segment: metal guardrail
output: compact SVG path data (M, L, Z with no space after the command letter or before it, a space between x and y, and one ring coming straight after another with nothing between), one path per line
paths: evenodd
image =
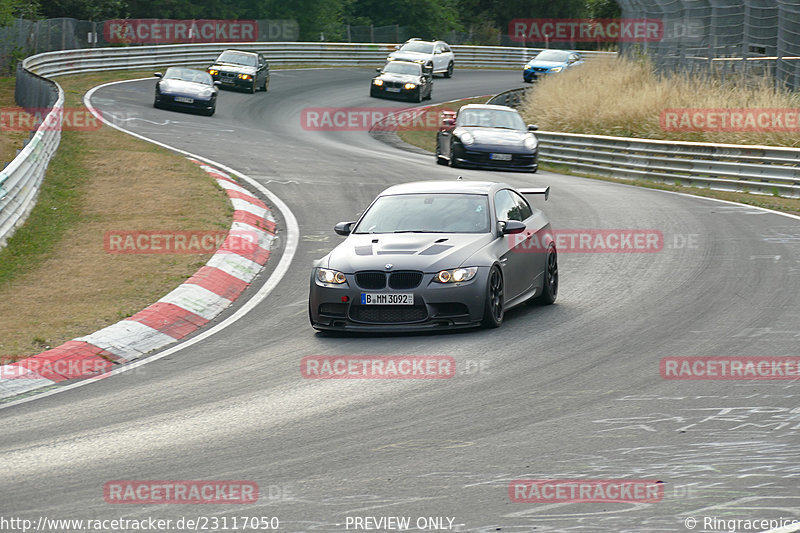
M650 180L723 190L775 195L800 199L800 149L751 145L737 145L657 140L538 131L536 135L539 140L539 161L546 163L564 165L575 171L617 178ZM518 107L522 102L528 87L503 92L490 99L489 103Z
M564 165L573 170L616 178L653 180L722 190L760 193L800 199L800 150L791 148L668 141L549 132L536 132L540 145L540 162Z
M34 205L48 164L60 143L63 112L64 94L59 85L28 72L21 68L17 72L18 94L24 88L24 95L17 94L17 101L25 107L50 108L52 109L13 161L0 172L0 247L4 247L8 239L27 217Z
M355 66L379 66L384 63L387 55L395 49L395 44L327 43L282 42L263 42L259 43L218 43L98 48L43 53L29 58L28 67L41 76L56 76L106 70L150 69L174 65L207 67L221 51L231 48L264 53L271 65L278 66L299 64L310 65ZM542 49L527 48L464 46L451 46L455 55L456 67L520 68ZM616 56L613 52L590 52L582 52L586 58Z

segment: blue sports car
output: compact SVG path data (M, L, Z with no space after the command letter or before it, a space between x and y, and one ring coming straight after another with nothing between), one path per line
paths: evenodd
M532 59L524 66L523 77L524 81L530 83L536 81L538 77L554 73L560 72L584 63L579 53L571 51L553 50L542 50L537 56Z

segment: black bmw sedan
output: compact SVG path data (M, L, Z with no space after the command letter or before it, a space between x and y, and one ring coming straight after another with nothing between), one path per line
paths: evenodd
M395 97L407 99L418 102L432 97L433 78L432 67L413 62L401 61L388 62L383 68L376 69L381 73L372 79L370 89L370 97Z

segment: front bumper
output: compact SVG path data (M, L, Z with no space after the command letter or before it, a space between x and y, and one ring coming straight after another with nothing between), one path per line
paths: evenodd
M201 111L211 111L215 106L215 99L199 99L193 98L193 103L182 102L174 100L177 97L181 97L181 95L174 95L161 93L155 96L155 103L161 107L179 109Z
M376 291L357 287L354 274L346 274L347 283L340 285L323 284L315 280L316 268L312 272L309 297L309 313L312 327L319 330L366 332L404 332L467 328L480 325L483 315L487 280L489 267L478 269L476 276L468 282L448 284L432 283L434 274L425 274L418 287L408 290L395 290L387 288ZM414 305L361 305L361 294L366 292L393 294L413 293Z
M229 88L244 89L248 90L252 89L255 83L255 75L250 75L250 79L245 79L239 78L239 73L228 72L220 70L218 74L211 74L214 81L220 81L220 87Z
M455 164L465 167L496 169L513 170L535 172L538 168L538 151L528 152L513 152L508 150L507 147L483 147L465 146L459 143L454 149ZM511 153L511 160L506 161L491 159L491 153Z
M419 85L413 89L406 89L403 87L395 87L398 92L391 91L392 87L387 87L386 84L378 86L371 84L370 95L374 97L405 99L415 100L419 96L421 89Z

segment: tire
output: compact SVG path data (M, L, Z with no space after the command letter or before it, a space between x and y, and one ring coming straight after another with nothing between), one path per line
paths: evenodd
M455 140L451 139L450 143L449 158L449 165L454 168L458 168L458 163L456 162L454 146L455 144Z
M558 289L558 278L557 251L555 246L551 245L546 252L544 280L543 283L543 290L541 295L531 300L530 303L537 305L550 305L554 303L557 297Z
M489 328L496 328L501 326L504 318L504 304L503 295L504 287L502 274L497 266L493 266L490 271L487 281L484 309L484 314L482 322L483 326Z
M448 161L441 156L441 154L440 143L438 137L437 135L436 152L436 160L437 164L442 165L448 165Z
M206 116L213 116L215 112L215 106L205 112Z
M454 69L454 65L453 62L450 62L446 71L444 74L445 79L446 78L452 78Z
M250 88L249 91L252 95L253 94L255 93L257 88L256 83L256 79L254 78Z
M263 85L261 88L262 91L266 92L268 91L269 81L269 77L265 77Z
M420 88L419 87L416 97L413 99L418 103L422 102L423 98L422 89Z

